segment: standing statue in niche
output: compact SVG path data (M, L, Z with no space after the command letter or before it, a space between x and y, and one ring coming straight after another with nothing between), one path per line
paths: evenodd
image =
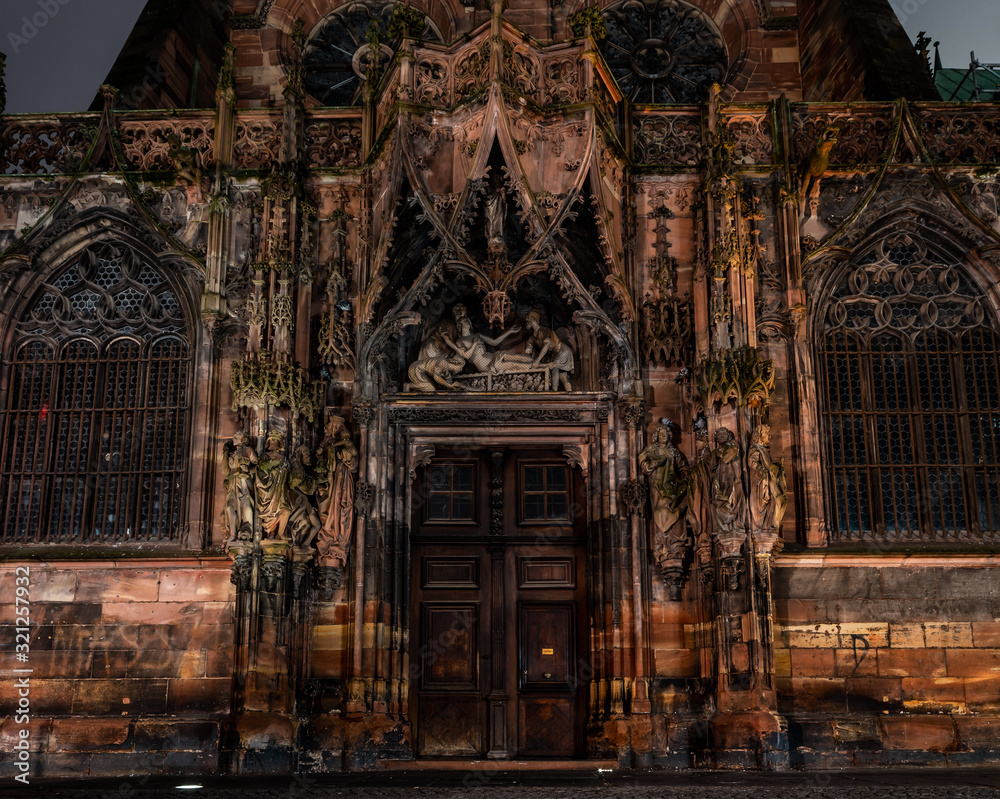
M251 540L253 536L254 470L258 460L256 452L249 444L247 434L242 430L237 430L234 434L231 442L227 442L223 447L225 478L226 500L222 516L227 542Z
M639 466L649 481L652 516L652 545L655 559L667 582L671 600L675 601L679 599L685 557L690 547L689 520L697 528L697 520L690 511L692 476L687 457L674 445L671 427L664 425L656 429L653 442L643 450L639 457Z
M506 202L503 189L499 187L486 199L485 211L486 217L487 251L490 256L496 256L504 254L506 250L503 232L506 214Z
M298 547L306 548L311 546L320 528L320 520L310 498L316 494L318 481L312 471L312 456L308 446L300 445L295 451L288 474L286 489L287 493L288 515L284 533Z
M358 454L342 417L334 416L328 421L326 429L327 436L323 443L325 455L326 479L320 493L320 511L322 526L318 533L317 542L321 565L343 570L346 560L354 525L355 497L355 474L358 469Z
M726 428L719 428L715 434L716 447L711 456L712 479L709 498L713 527L712 534L721 562L727 590L738 591L743 564L740 558L747 536L746 501L741 447L732 431Z
M690 505L698 521L694 547L697 561L700 567L703 581L709 582L713 579L712 560L712 515L709 509L712 486L713 455L708 437L707 426L703 416L695 422L696 455L692 471Z
M263 538L283 540L287 538L285 529L290 510L287 494L287 484L290 466L289 462L284 455L284 439L281 434L273 431L267 436L265 452L257 464L257 499Z
M783 465L772 460L769 449L770 427L762 423L754 429L747 457L747 466L749 474L749 506L752 532L757 543L764 551L769 552L776 541L787 503L786 482Z
M736 541L741 545L746 533L744 523L746 497L744 493L740 447L733 433L727 428L719 428L715 434L716 447L713 453L711 493L710 498L715 535L721 540Z
M560 386L566 391L573 391L569 376L574 370L574 354L569 344L561 339L552 329L542 325L540 312L536 310L528 311L525 321L526 326L531 333L526 348L526 354L534 357L532 367L538 366L546 355L550 355L551 377L551 390L558 390Z

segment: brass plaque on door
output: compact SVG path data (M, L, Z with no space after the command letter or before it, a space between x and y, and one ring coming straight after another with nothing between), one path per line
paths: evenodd
M542 651L542 655L554 655L554 649L550 648L543 648Z

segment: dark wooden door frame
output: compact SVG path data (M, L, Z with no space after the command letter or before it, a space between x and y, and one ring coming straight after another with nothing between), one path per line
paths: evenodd
M503 447L477 447L481 464L478 523L468 525L472 540L450 536L424 536L419 517L413 516L410 575L410 705L415 754L422 757L451 756L485 756L496 759L520 756L574 757L583 754L588 693L582 665L590 659L586 581L586 489L581 475L560 449L566 443L546 437L529 441L520 438L503 459ZM488 517L495 505L497 482L520 501L516 472L522 462L566 465L580 519L566 524L551 537L553 526L548 524L549 537L537 531L544 525L532 522L520 530L520 507L506 510L504 535L490 535ZM454 702L446 692L433 694L442 685L428 679L428 636L434 636L425 607L429 602L445 611L449 594L456 604L474 603L478 611L474 660L475 678L468 686L455 684ZM552 681L546 685L523 675L527 636L525 608L535 608L540 615L553 602L570 621L561 646L573 650L543 656L566 661L551 671ZM476 572L476 583L450 587L447 580L435 586L426 575L428 557L439 565L452 556L469 560L459 571ZM448 461L448 452L441 447L424 445L423 465ZM480 709L460 722L458 708L475 696L481 697ZM455 659L453 676L463 673L458 662L471 654L465 650L430 654ZM443 724L455 743L452 753L439 737ZM436 714L438 729L431 733L430 713ZM482 732L477 735L465 728L470 722ZM502 476L496 473L502 460Z

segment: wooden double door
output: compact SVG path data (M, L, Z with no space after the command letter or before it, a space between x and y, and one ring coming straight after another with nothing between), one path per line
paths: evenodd
M450 462L432 464L423 485L424 503L412 547L411 678L411 708L417 753L420 757L569 758L582 754L589 672L586 640L585 551L581 538L581 487L568 466L539 452L504 452L502 468L493 456L490 481L479 487L479 469L488 459L463 463L472 469L456 476ZM455 496L472 486L468 496ZM502 484L502 505L496 500Z

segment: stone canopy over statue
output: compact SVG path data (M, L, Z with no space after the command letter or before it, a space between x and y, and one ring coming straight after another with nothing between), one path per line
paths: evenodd
M513 325L494 337L474 331L464 305L454 305L453 320L443 319L436 324L424 341L416 358L408 369L409 380L403 389L408 392L465 391L573 391L571 379L575 366L574 352L570 344L550 328L542 324L542 313L537 310L530 310L524 319L528 338L522 351L496 349L507 339L521 331L520 325Z

